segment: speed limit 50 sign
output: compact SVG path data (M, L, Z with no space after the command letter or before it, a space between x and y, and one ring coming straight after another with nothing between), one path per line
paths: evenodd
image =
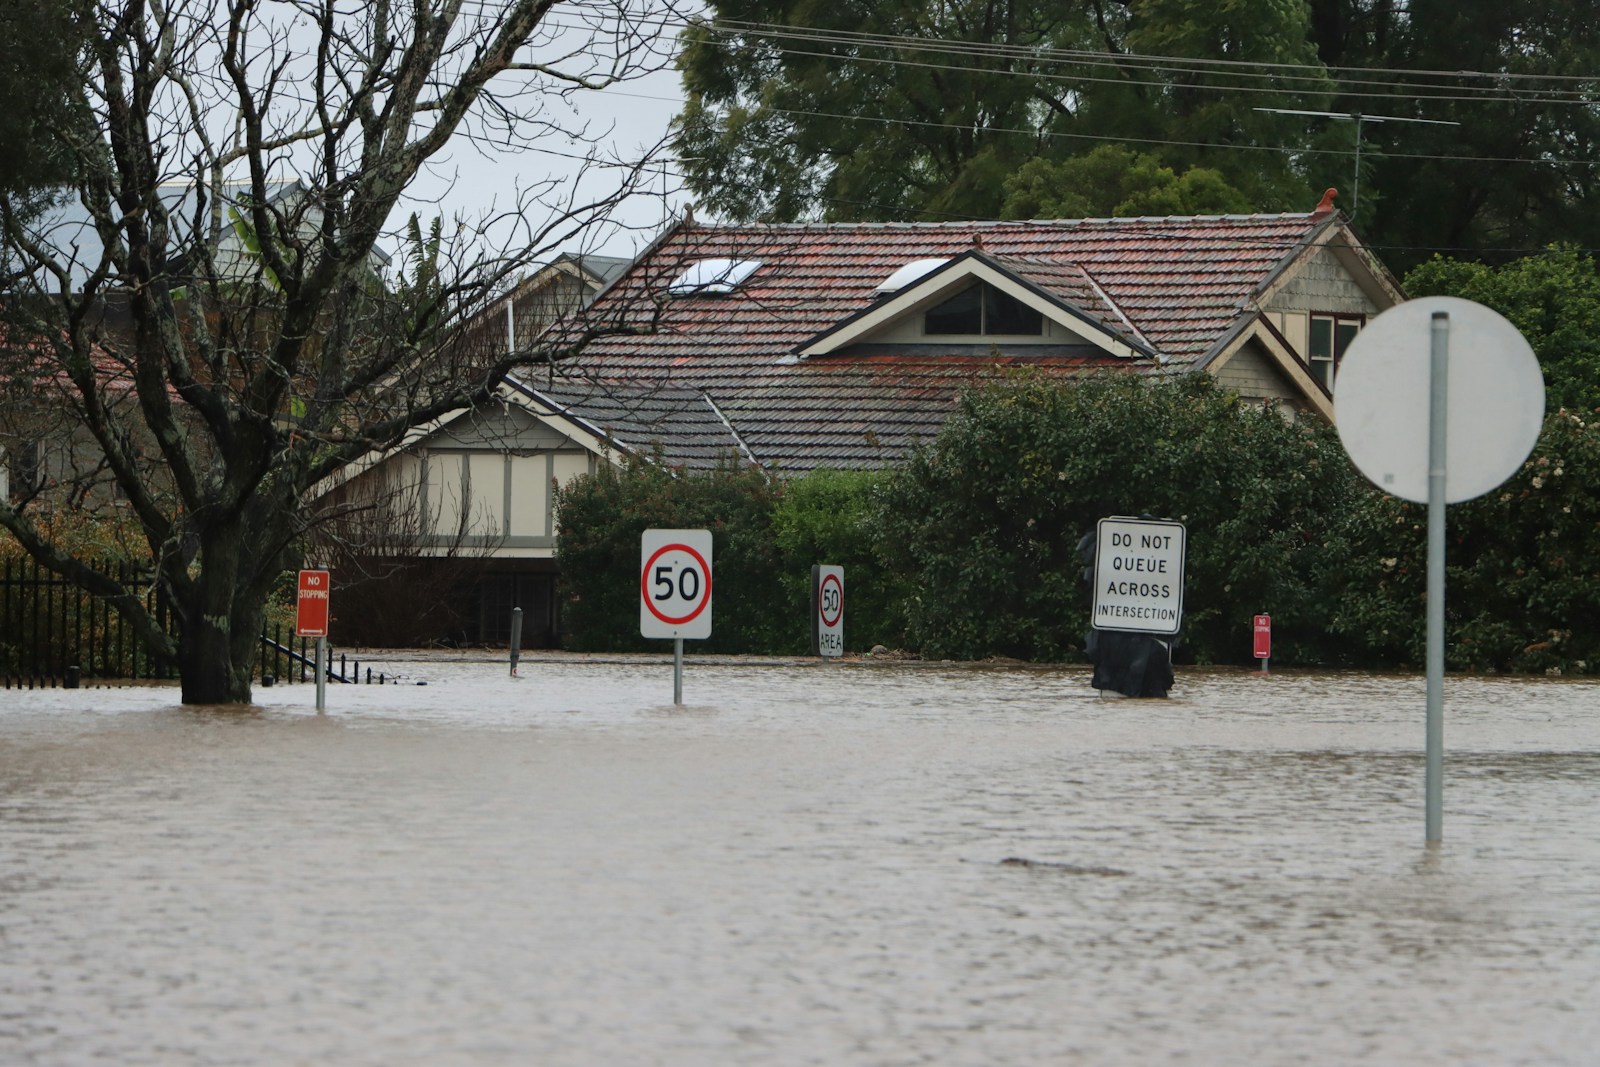
M812 569L813 613L813 653L825 657L841 657L844 653L844 570L842 566L826 565L815 565Z
M712 558L712 537L709 530L669 530L653 529L644 531L641 542L640 613L640 633L645 638L670 638L703 639L711 636Z

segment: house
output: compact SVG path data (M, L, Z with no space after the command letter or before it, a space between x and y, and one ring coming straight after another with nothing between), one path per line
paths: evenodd
M388 477L416 487L434 552L465 537L500 569L477 598L479 625L467 638L494 641L514 604L538 616L539 634L555 639L552 486L626 453L653 455L691 469L734 455L784 477L823 467L863 468L890 465L939 432L963 388L1018 371L1065 378L1112 370L1159 376L1207 372L1247 399L1276 406L1290 416L1333 420L1332 387L1344 349L1369 318L1403 299L1395 281L1338 213L1324 207L1311 213L1002 222L704 225L687 218L671 228L544 340L593 336L577 356L557 361L534 359L506 378L495 403L424 429L397 453L376 458L361 478Z
M622 330L591 345L580 358L545 375L544 393L582 415L617 385L695 390L715 404L752 460L778 473L798 473L820 466L883 466L938 432L960 387L1016 367L1061 377L1114 368L1146 374L1210 373L1243 396L1332 422L1332 383L1344 349L1367 319L1402 299L1398 286L1336 211L1303 214L965 223L700 226L688 221L667 234L588 307L588 322Z
M394 615L385 599L404 586L404 614L414 615L419 601L428 601L437 618L429 624L442 640L484 642L507 640L512 607L523 607L525 642L529 647L554 644L557 635L554 573L554 486L593 469L609 446L603 429L580 418L550 418L555 405L505 387L496 403L456 412L414 430L400 446L350 466L323 488L320 504L325 514L335 514L348 505L360 509L362 528L350 535L336 524L331 543L363 546L345 561L339 580L361 587L341 592L342 640L378 644L410 639L384 626ZM575 315L631 262L615 257L565 254L526 278L451 341L485 352L523 348L560 318ZM686 403L682 397L659 396L650 401L650 425L673 417L663 409ZM594 409L610 425L621 425L626 416L614 406Z
M191 182L167 182L157 188L171 227L171 245L178 258L169 267L174 277L191 276L210 268L221 281L245 281L261 269L258 239L249 223L248 198L252 185L248 182L227 181L205 189ZM68 290L79 293L92 281L113 300L122 286L89 209L76 196L68 196L48 207L27 226L28 236L50 252L51 267L61 269ZM283 225L305 235L315 234L324 219L320 206L307 199L305 186L295 179L272 179L263 184L266 211ZM19 293L61 293L63 281L54 269L28 271L14 288ZM374 273L381 274L391 261L387 252L375 248L370 262ZM198 245L209 249L210 264L194 263L183 259Z

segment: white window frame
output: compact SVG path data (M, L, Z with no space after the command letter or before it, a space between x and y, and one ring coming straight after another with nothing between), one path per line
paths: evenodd
M1307 314L1307 326L1305 362L1313 377L1331 393L1339 364L1350 342L1364 328L1367 316L1361 313L1315 311ZM1315 350L1316 327L1319 322L1328 322L1328 351L1320 353ZM1340 326L1353 326L1355 330L1340 344Z

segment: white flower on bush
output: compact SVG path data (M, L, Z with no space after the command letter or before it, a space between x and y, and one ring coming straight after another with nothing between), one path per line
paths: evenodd
M1532 480L1532 486L1536 489L1542 489L1544 482L1543 476L1535 476Z

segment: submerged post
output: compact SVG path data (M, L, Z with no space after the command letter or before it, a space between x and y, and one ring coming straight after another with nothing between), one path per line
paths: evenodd
M676 637L674 641L674 704L679 705L683 704L682 694L683 684L683 637Z
M512 614L510 640L510 676L517 676L523 621L523 610L519 607L513 607Z
M1449 312L1435 311L1431 318L1428 490L1428 544L1427 573L1425 839L1430 845L1442 841L1442 782L1446 488L1447 464L1447 376L1449 340Z
M326 689L327 673L330 661L329 653L326 638L319 636L316 640L316 665L315 672L316 684L315 695L316 709L319 714L325 712L326 704Z

